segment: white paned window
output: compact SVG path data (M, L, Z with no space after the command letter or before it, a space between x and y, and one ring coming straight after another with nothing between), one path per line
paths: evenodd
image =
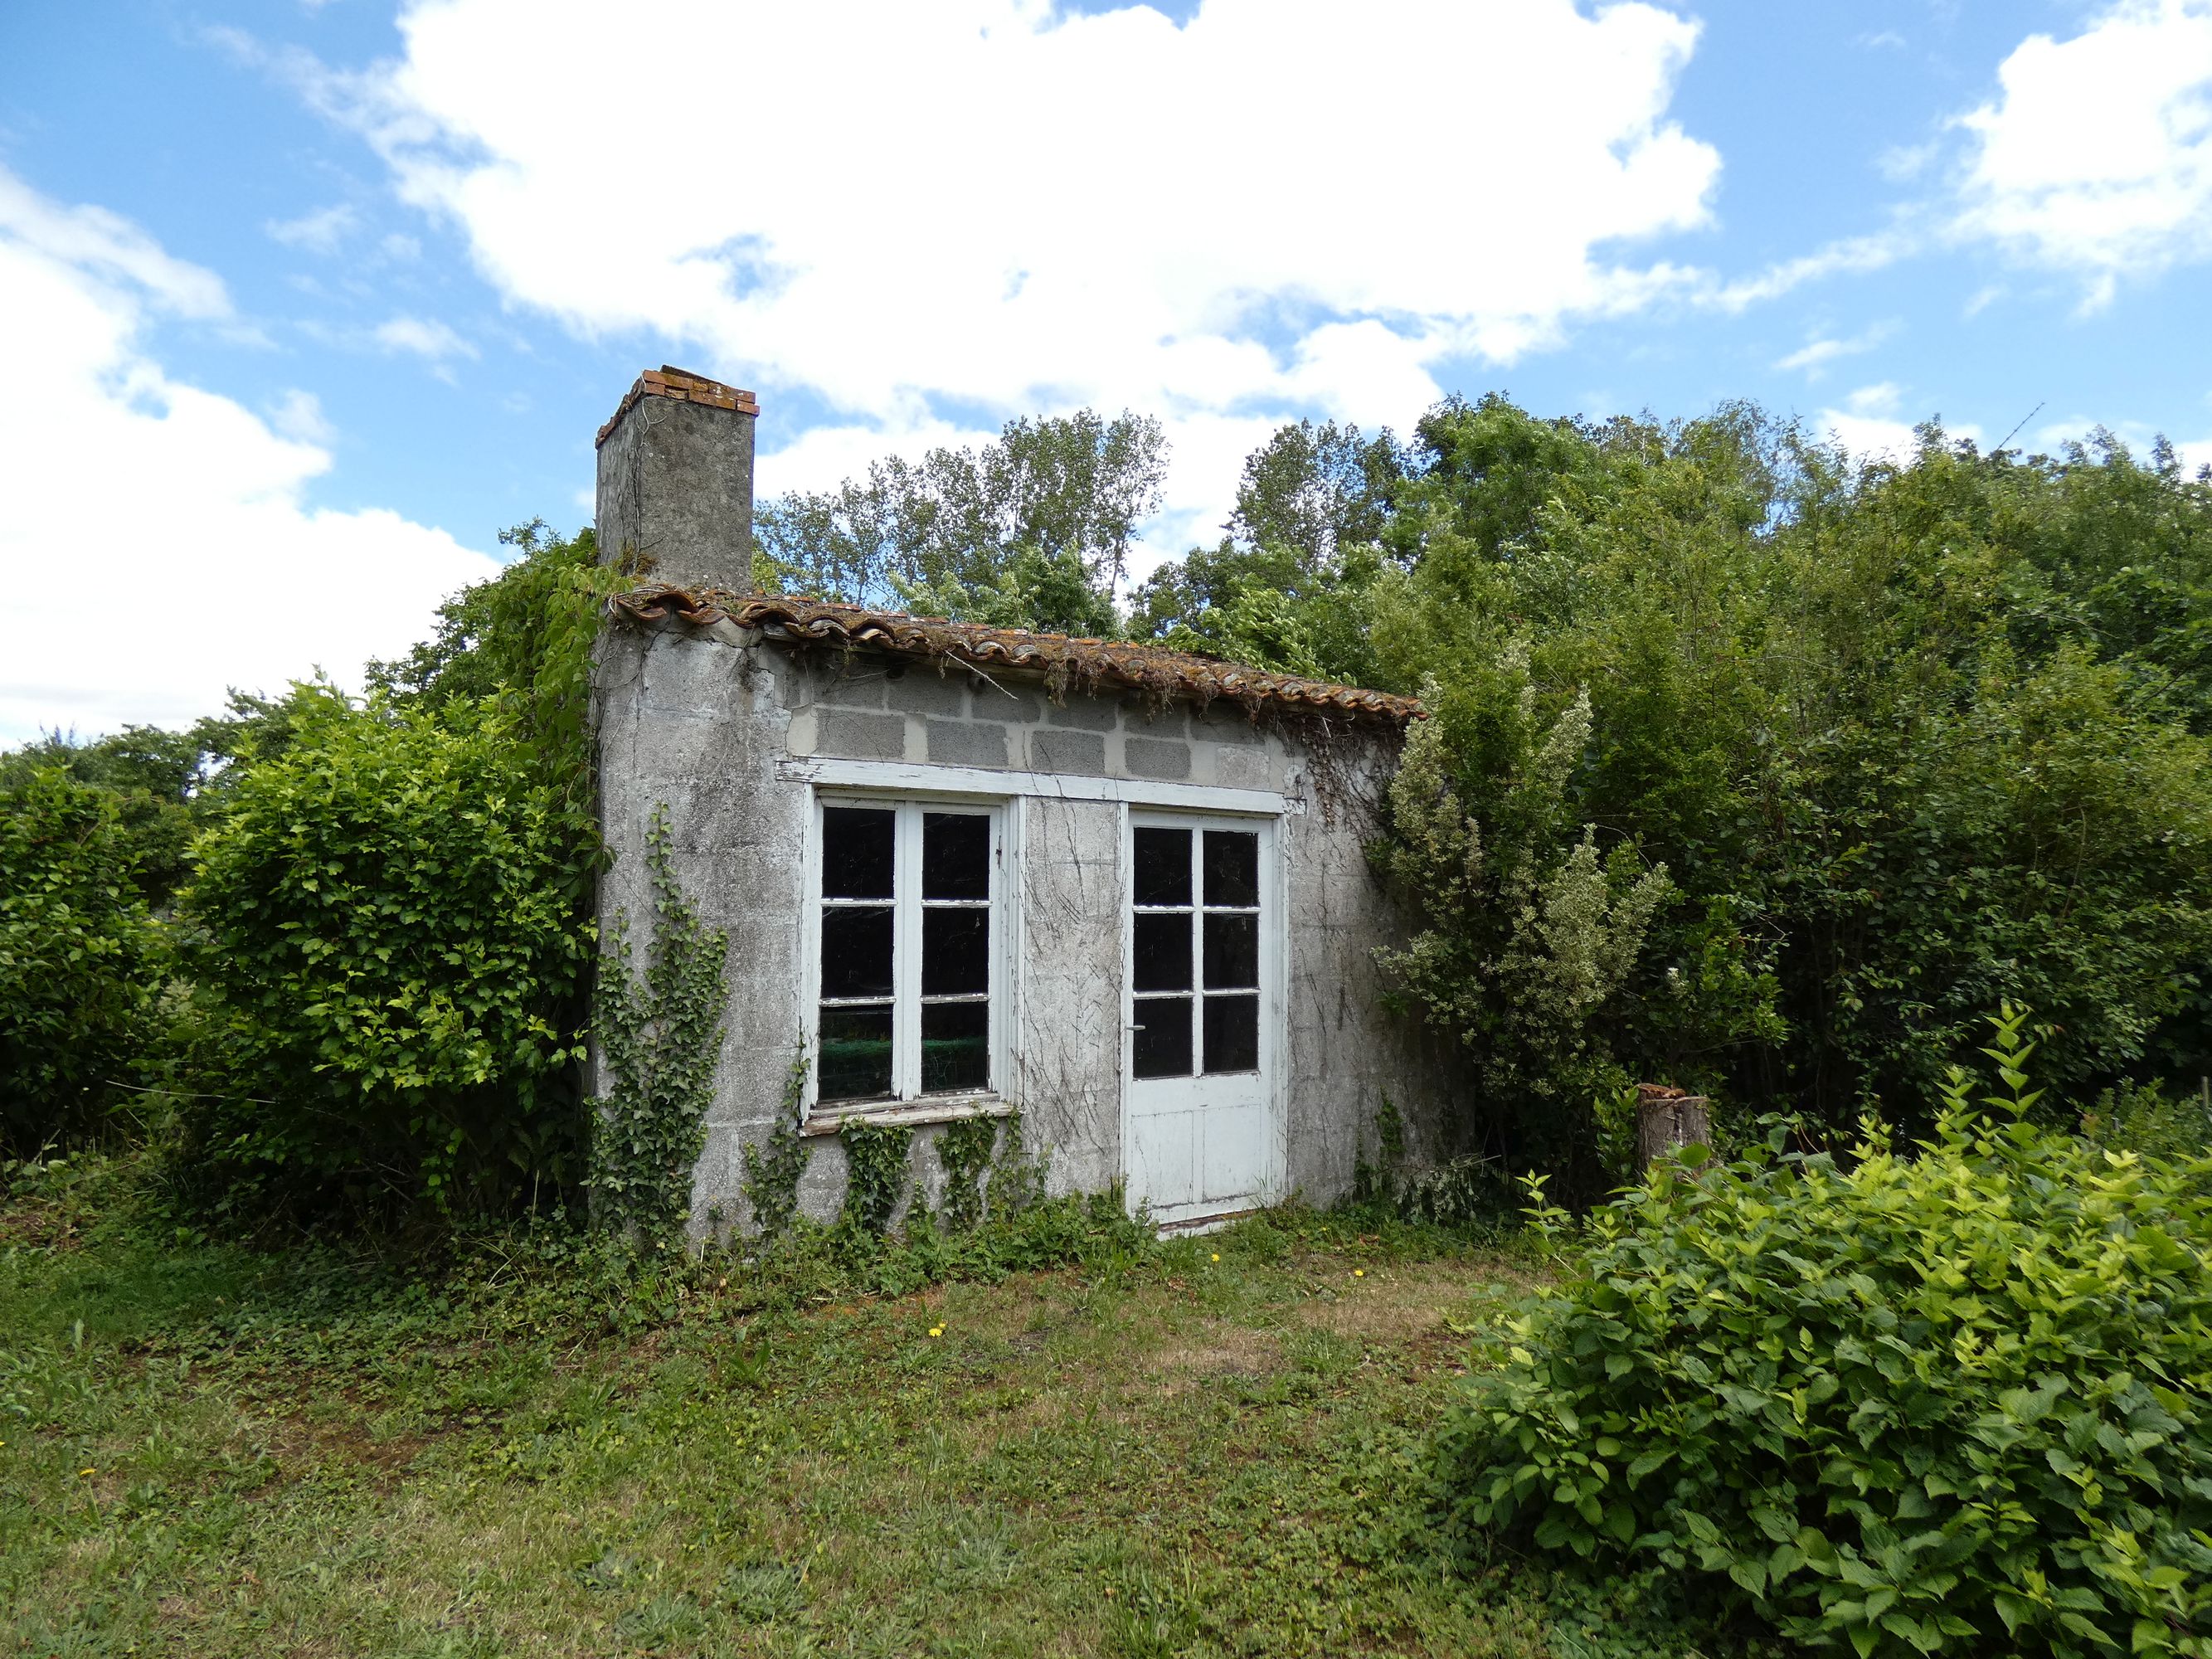
M822 1105L840 1107L988 1093L997 1087L1001 969L998 927L1002 818L996 807L823 796L817 805L815 1097Z

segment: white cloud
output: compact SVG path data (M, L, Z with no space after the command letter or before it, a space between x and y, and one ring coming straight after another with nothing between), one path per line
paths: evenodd
M442 321L402 315L392 318L373 331L373 339L387 351L416 355L435 364L453 357L477 358L477 349Z
M1773 367L1781 371L1803 370L1810 380L1817 380L1830 364L1841 358L1869 352L1896 331L1895 323L1880 321L1855 336L1843 338L1815 335L1805 346L1778 361Z
M280 244L324 255L331 254L358 226L358 216L351 206L342 204L309 212L295 220L267 222L264 232Z
M2045 33L2030 36L1999 67L1999 95L1960 119L1972 143L1962 185L1966 209L1960 231L1992 240L2024 259L2081 273L2093 306L2109 299L2119 277L2212 255L2212 0L2126 0L2101 12L2080 33L2061 42Z
M1437 396L1439 365L1471 356L1501 363L1557 339L1576 319L1616 313L1694 287L1698 275L1637 253L1640 241L1705 226L1720 160L1667 113L1698 26L1659 5L1385 0L1352 10L1319 0L1210 0L1180 28L1148 6L1065 17L1047 0L861 0L771 9L678 0L627 11L619 27L582 0L425 0L402 15L403 56L360 76L222 37L379 146L406 199L462 232L477 265L504 297L592 338L636 331L709 372L767 393L768 438L781 392L803 389L878 451L909 446L944 417L989 426L1006 415L1089 404L1158 412L1180 447L1170 498L1190 511L1198 422L1332 411L1403 424ZM670 65L732 93L668 94Z
M94 205L64 206L37 193L5 167L0 167L0 234L13 243L35 246L49 259L71 264L89 277L125 283L140 290L148 303L177 315L195 319L228 321L234 314L221 279L203 268L172 258L139 228L112 212ZM27 381L27 374L14 377L19 386Z
M1942 146L1935 141L1915 145L1899 144L1889 147L1876 155L1875 166L1881 176L1893 183L1909 182L1922 176L1940 156Z
M1901 227L1891 230L1838 240L1808 254L1775 263L1755 276L1701 289L1700 301L1732 313L1779 297L1807 283L1838 275L1862 275L1882 269L1918 251L1917 238Z
M333 512L307 506L306 484L331 465L327 449L296 435L322 418L312 398L295 393L278 408L288 437L234 401L169 378L147 352L143 336L161 313L220 318L229 313L222 283L211 273L171 258L139 229L97 208L61 207L0 169L0 444L16 480L0 531L0 738L17 742L53 726L89 733L131 721L179 723L220 708L228 685L274 690L320 665L350 681L368 655L394 653L426 632L440 597L497 568L495 561L388 511Z
M1856 460L1907 464L1918 451L1919 441L1914 423L1899 417L1905 390L1894 381L1882 381L1858 388L1845 396L1843 407L1822 409L1812 420L1812 427ZM1982 441L1983 429L1973 423L1946 424L1946 438Z
M280 434L296 442L327 448L335 441L336 432L323 413L319 398L313 393L295 387L288 391L270 412L270 423Z

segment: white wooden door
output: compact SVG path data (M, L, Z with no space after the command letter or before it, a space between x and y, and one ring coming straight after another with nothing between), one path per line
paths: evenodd
M1269 821L1133 813L1124 851L1127 911L1125 932L1125 1170L1131 1206L1148 1203L1154 1219L1171 1224L1251 1208L1266 1200L1270 1161L1273 1072L1280 1048L1276 984L1281 921L1274 900L1274 825Z

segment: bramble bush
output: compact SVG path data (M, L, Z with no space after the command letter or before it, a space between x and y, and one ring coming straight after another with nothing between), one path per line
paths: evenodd
M1593 1215L1559 1281L1507 1328L1502 1365L1474 1377L1439 1435L1440 1470L1455 1522L1589 1560L1674 1571L1810 1647L1849 1647L1860 1656L1978 1652L2212 1656L2212 1217L2205 1159L2172 1162L2108 1152L2030 1121L2023 1017L2008 1007L1991 1049L2007 1091L1974 1103L1968 1077L1954 1069L1927 1140L1908 1152L1871 1122L1845 1157L1783 1152L1787 1133L1726 1167L1656 1166L1644 1183ZM1541 1229L1566 1221L1546 1206Z

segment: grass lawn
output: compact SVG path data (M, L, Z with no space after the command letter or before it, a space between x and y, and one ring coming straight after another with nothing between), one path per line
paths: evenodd
M1480 1323L1529 1282L1526 1264L1440 1234L1292 1213L1072 1267L867 1295L851 1273L764 1298L737 1263L662 1276L663 1309L625 1333L580 1311L556 1267L493 1261L433 1285L339 1255L150 1244L111 1218L118 1174L100 1169L0 1206L0 1650L27 1654L564 1655L1565 1654L1593 1650L1620 1610L1571 1613L1528 1572L1468 1576L1437 1559L1418 1493L1420 1453Z

